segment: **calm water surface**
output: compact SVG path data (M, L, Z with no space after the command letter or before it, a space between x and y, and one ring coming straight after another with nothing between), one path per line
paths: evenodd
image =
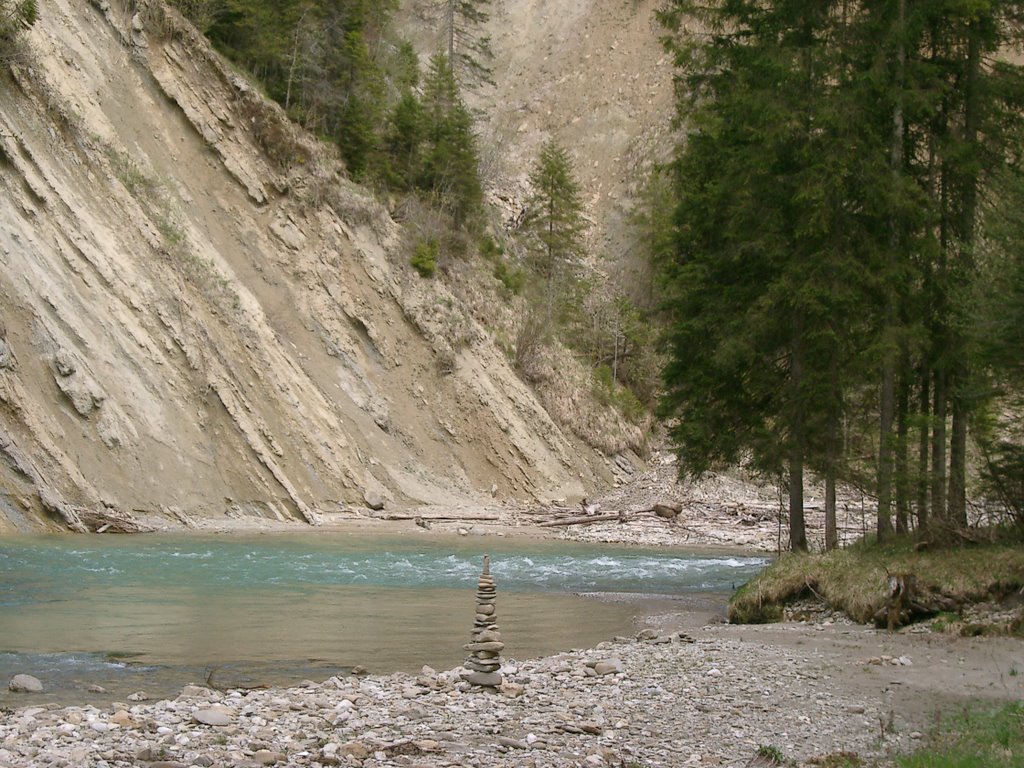
M305 533L242 536L22 537L0 539L0 684L19 671L40 676L49 690L32 701L100 701L142 689L153 695L172 695L184 682L201 682L212 670L218 684L284 684L345 673L355 664L374 672L415 671L425 663L443 670L460 664L473 620L474 590L484 551L489 551L499 591L498 614L509 658L524 658L592 644L632 630L635 604L579 598L576 593L657 593L681 596L728 592L766 564L759 558L603 547L556 542L449 539ZM2 690L0 705L31 703ZM86 687L94 682L108 689L107 697L88 695Z

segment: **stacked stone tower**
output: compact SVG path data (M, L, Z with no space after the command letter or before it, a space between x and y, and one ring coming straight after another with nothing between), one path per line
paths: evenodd
M504 647L498 628L496 613L496 586L489 569L489 555L485 555L482 574L479 579L476 600L476 612L473 633L471 642L462 647L471 653L464 665L468 671L463 673L462 678L470 684L490 688L496 688L502 685L503 678L500 672L501 662L500 653Z

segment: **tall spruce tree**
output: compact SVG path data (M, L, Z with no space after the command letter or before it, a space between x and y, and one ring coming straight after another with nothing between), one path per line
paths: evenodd
M574 176L573 164L568 152L557 140L552 138L543 144L530 176L532 191L527 203L527 212L523 224L525 231L532 236L533 244L530 249L528 263L543 287L541 302L546 327L550 329L560 322L560 306L569 303L569 294L584 247L585 222L580 187Z
M848 33L841 3L777 2L737 2L704 4L673 2L664 19L678 29L689 24L711 31L711 36L678 40L674 48L690 93L680 108L690 131L677 159L676 257L670 269L669 308L672 313L662 413L674 420L669 432L679 447L682 469L696 476L717 465L745 461L759 470L788 477L790 546L799 551L808 547L803 520L804 468L817 466L834 482L842 460L838 428L843 416L844 392L861 367L862 306L870 300L872 263L879 248L879 212L876 205L849 205L850 198L863 199L862 187L885 167L876 158L877 131L862 122L848 92L853 70L834 42Z
M920 529L936 518L945 526L966 525L967 438L971 419L984 412L986 381L970 330L976 310L979 232L991 210L994 171L1018 164L1024 75L1005 51L1020 45L1023 3L995 0L966 3L913 0L814 3L798 0L692 2L677 0L666 7L665 21L703 31L674 43L685 89L681 113L691 132L676 161L678 205L668 307L675 313L669 337L664 413L675 418L673 431L687 471L744 460L776 472L789 465L792 546L799 548L799 473L805 463L825 475L830 516L826 544L835 544L834 485L840 473L863 478L872 468L878 496L878 536L909 530L914 503ZM848 466L840 450L845 444L864 457L873 444L874 465ZM916 429L919 449L915 479L909 453Z
M483 84L493 82L491 63L493 56L490 39L481 29L489 19L489 8L491 0L440 0L439 7L442 19L446 53L456 79L462 88L474 88Z
M432 57L424 88L423 105L425 124L425 143L420 185L431 191L440 205L451 214L457 225L466 224L478 212L482 203L482 189L479 176L479 163L471 116L463 100L446 56L439 54Z

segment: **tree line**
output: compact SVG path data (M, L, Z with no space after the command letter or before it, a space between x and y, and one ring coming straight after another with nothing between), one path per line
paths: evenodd
M444 1L452 7L444 20L452 26L452 50L432 57L424 73L412 45L395 34L391 22L397 0L176 0L177 5L207 36L217 49L260 82L268 95L282 105L291 117L309 130L337 144L352 179L390 191L425 193L460 226L479 212L482 198L477 149L470 115L449 53L455 53L459 72L481 56L482 43L466 51L455 47L454 41L474 42L471 28L487 19L479 3ZM483 59L474 72L487 69Z
M786 480L791 547L807 549L803 512L804 475L811 470L826 481L826 547L836 547L836 485L844 480L868 488L878 501L877 538L915 530L939 536L968 526L968 488L975 474L1023 522L1020 375L1024 360L1024 280L1021 154L1024 71L1015 58L1023 39L1024 3L1001 0L671 0L661 13L678 70L679 114L686 133L672 165L671 246L662 250L667 331L662 408L686 471L696 476L716 466L742 463Z

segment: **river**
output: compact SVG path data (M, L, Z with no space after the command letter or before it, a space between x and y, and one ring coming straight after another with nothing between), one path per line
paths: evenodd
M415 537L304 533L251 535L61 536L0 538L0 684L21 671L40 677L48 690L31 702L82 703L108 701L141 689L151 696L170 696L186 682L202 683L209 674L218 685L280 685L345 673L358 664L371 672L415 671L425 664L443 670L460 664L473 622L474 591L484 552L489 552L499 592L498 615L508 658L525 658L594 644L618 634L634 633L637 601L611 598L612 594L663 595L665 601L725 595L765 565L764 558L575 544L541 540ZM0 705L30 704L28 698L1 691ZM89 685L101 685L107 693L89 692Z

